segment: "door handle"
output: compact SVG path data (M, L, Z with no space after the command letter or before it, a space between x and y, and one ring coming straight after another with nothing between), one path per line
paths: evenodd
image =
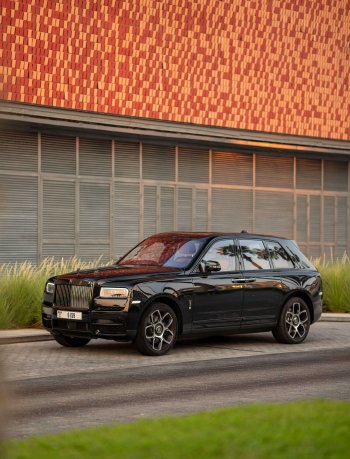
M232 281L232 283L251 283L256 281L256 278L233 278Z
M247 278L246 280L245 278L245 283L251 283L256 281L256 278Z

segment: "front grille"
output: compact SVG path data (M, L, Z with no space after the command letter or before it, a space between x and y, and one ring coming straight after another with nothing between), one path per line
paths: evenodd
M67 307L81 310L85 310L89 309L90 303L92 299L93 290L93 286L81 286L66 284L55 284L55 306L62 307Z

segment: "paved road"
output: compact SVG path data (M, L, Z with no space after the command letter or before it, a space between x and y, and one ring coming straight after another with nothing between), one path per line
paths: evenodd
M117 421L131 421L139 418L161 416L171 414L181 414L244 403L267 401L287 401L303 399L321 398L350 400L350 323L317 323L312 328L307 341L303 345L293 346L276 344L269 333L187 341L178 344L169 355L158 358L145 357L138 354L130 344L102 341L96 341L81 349L62 348L53 342L44 342L4 345L0 348L6 371L7 386L11 389L9 405L13 420L8 426L9 435L22 437Z

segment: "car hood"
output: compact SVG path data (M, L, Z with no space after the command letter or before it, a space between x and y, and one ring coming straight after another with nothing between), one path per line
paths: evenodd
M129 279L136 279L168 275L182 272L182 270L177 268L163 267L139 265L135 266L127 265L114 265L95 269L81 270L56 276L55 279L59 281L68 282L81 281L96 282L103 281L101 282L115 281Z

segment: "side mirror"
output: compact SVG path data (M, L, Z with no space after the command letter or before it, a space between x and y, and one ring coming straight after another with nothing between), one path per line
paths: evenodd
M211 260L207 261L202 261L199 266L201 273L205 274L208 273L213 272L217 272L221 270L221 266L219 262Z

